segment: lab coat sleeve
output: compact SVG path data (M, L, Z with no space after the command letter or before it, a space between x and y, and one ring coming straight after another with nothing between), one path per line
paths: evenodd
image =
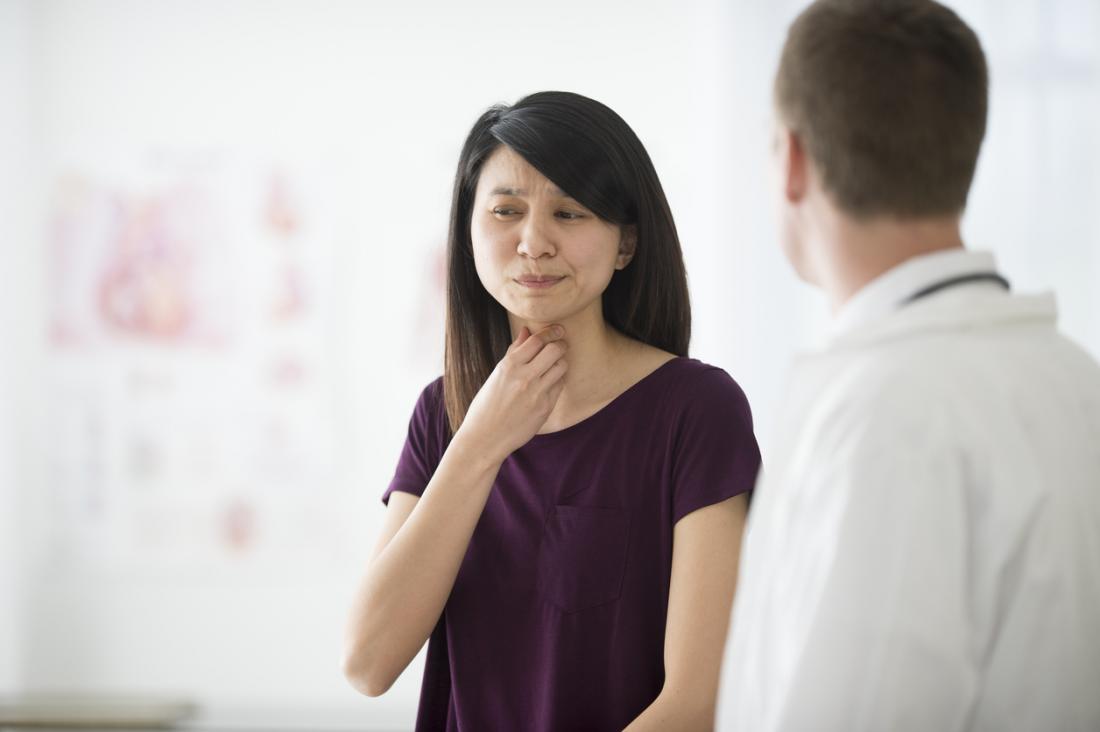
M824 562L817 604L807 611L799 657L773 717L776 731L787 732L919 732L964 730L976 687L968 608L967 499L965 493L965 463L949 446L937 443L936 430L887 423L870 429L852 450L837 450L819 463L823 469L818 476L824 490L835 491L840 504L830 558Z

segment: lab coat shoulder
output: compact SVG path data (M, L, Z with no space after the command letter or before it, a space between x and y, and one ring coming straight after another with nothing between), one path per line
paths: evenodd
M958 400L952 398L957 388L957 380L943 368L941 353L930 356L925 345L908 341L885 345L873 344L815 355L799 363L787 405L785 427L788 444L812 452L815 464L845 462L875 451L882 460L899 457L906 452L926 450L937 432L929 428L949 422Z
M1100 371L1090 357L1056 331L1053 300L1042 297L1010 297L986 293L961 293L952 298L916 304L863 329L839 337L829 348L808 358L809 370L817 383L811 386L795 410L818 411L824 433L842 435L851 428L887 437L918 436L913 448L927 447L927 439L949 437L951 443L974 450L997 438L987 427L990 420L1012 425L1021 405L1034 412L1050 411L1032 403L1037 387L1046 402L1070 389L1066 402L1100 387Z

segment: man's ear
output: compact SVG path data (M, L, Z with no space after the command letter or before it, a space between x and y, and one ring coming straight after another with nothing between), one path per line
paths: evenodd
M625 269L628 264L632 261L636 250L637 240L637 229L636 225L623 226L621 235L617 258L615 265L615 269L620 270Z
M802 142L798 135L787 127L780 127L779 138L784 195L789 203L798 203L806 196L809 179L809 160Z

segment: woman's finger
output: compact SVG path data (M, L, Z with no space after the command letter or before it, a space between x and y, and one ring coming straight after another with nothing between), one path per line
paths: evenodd
M546 345L540 351L528 364L528 368L533 369L535 376L541 376L545 373L568 352L568 346L566 341L560 340Z
M550 325L532 334L520 345L515 348L515 358L521 364L525 364L533 360L547 344L561 340L564 336L564 329L559 325Z
M529 329L524 325L517 334L516 337L510 345L507 351L510 353L514 351L528 339L531 334Z
M565 359L561 358L552 365L540 378L540 382L545 386L554 386L560 382L568 369L568 365Z

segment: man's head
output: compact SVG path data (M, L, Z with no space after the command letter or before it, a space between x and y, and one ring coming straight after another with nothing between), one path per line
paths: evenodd
M931 0L816 0L795 21L790 28L775 81L775 102L779 125L777 146L784 184L784 245L796 268L803 273L801 248L809 233L795 210L813 186L838 213L856 222L879 219L922 220L962 215L986 126L988 76L984 55L976 35L953 11Z

